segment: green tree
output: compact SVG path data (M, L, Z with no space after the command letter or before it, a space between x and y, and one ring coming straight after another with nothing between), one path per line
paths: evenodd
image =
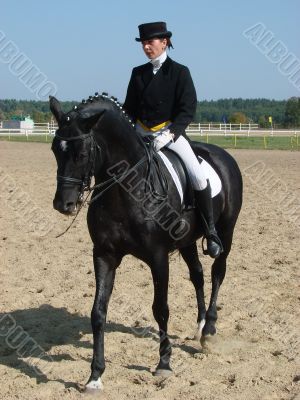
M229 122L232 123L236 124L239 123L243 124L248 123L248 119L246 115L244 113L240 112L234 112L229 118Z
M258 123L260 116L273 116L273 122L277 126L285 122L285 118L286 100L275 100L260 98L254 99L228 98L230 99L208 100L199 101L197 105L197 111L193 122L199 122L206 123L211 122L222 123L224 116L228 117L235 113L239 112L244 114L254 123ZM34 119L33 112L38 112L44 115L37 114L37 117L40 122L47 122L51 120L51 115L48 101L21 100L11 99L0 100L0 109L2 112L2 118L6 120L11 118L11 116L16 115L16 110L22 110L24 115L29 115ZM65 101L60 103L64 112L71 110L79 102L71 101Z
M258 122L260 128L270 128L270 123L268 117L264 115L263 115L259 117Z
M33 119L35 123L41 123L48 122L47 115L48 114L40 111L33 111L32 114L32 119Z
M284 120L286 127L294 127L292 128L300 127L300 97L292 97L287 101L285 111L285 115Z

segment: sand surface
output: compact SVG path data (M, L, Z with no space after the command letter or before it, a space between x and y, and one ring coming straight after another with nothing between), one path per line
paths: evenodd
M196 300L186 265L178 254L172 254L169 299L170 312L169 331L173 345L172 365L175 373L166 380L151 376L158 359L157 327L151 312L153 289L149 268L137 259L127 256L119 267L109 310L105 341L106 370L103 376L104 393L93 398L120 399L232 400L237 399L300 399L299 336L299 302L300 152L235 150L231 152L239 163L244 179L244 204L235 232L233 247L229 257L227 274L219 295L219 318L217 324L218 334L212 354L202 354L200 343L189 339L194 334L196 326ZM29 399L48 400L89 398L78 390L77 384L84 384L89 376L92 351L92 338L89 318L94 296L94 281L92 259L92 247L87 229L84 210L68 233L58 239L54 237L67 227L70 220L53 210L52 203L56 185L56 164L48 144L40 144L0 142L0 180L1 184L0 233L0 399ZM205 271L207 300L210 293L210 259L201 255ZM26 347L21 343L28 340Z

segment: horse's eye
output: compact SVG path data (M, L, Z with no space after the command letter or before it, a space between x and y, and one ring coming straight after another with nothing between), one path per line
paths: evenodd
M76 158L77 161L84 161L87 157L87 153L80 153Z

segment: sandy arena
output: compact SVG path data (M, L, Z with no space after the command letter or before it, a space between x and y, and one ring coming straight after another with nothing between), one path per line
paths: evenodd
M300 399L299 338L299 293L300 152L235 150L231 152L238 162L244 176L244 203L235 233L232 251L228 260L227 274L219 295L219 318L217 324L218 334L214 349L210 354L202 353L200 343L190 339L196 330L196 300L186 265L176 252L171 256L169 301L170 311L169 331L173 346L172 366L175 373L166 380L151 375L158 361L158 345L157 326L151 313L153 288L149 267L128 255L119 268L109 309L106 333L106 370L103 376L104 392L92 398L107 399L234 400L253 399L265 400ZM56 164L48 144L34 143L0 142L0 180L1 184L0 233L0 288L1 292L0 315L0 399L29 399L33 400L84 399L89 397L79 391L78 384L84 384L89 376L92 351L92 338L89 318L94 296L94 282L91 244L87 229L84 210L68 233L57 239L57 235L67 228L70 220L52 209L52 202L56 185ZM210 294L210 259L201 255L206 275L206 300Z

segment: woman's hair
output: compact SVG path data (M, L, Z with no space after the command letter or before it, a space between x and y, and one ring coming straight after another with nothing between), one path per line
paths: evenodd
M171 48L173 49L174 48L171 41L169 37L167 37L165 38L160 39L162 40L166 39L167 43L167 46L170 51L170 47Z
M168 49L172 48L173 50L173 46L171 41L170 38L167 38L167 43Z

